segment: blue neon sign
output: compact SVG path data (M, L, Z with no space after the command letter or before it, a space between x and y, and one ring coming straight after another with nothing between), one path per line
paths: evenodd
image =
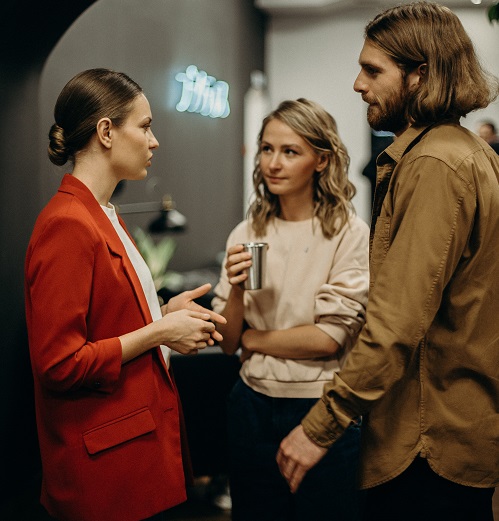
M189 65L185 72L177 73L175 79L182 84L182 93L180 101L176 104L176 109L181 112L185 111L198 113L204 116L209 116L213 118L224 118L228 116L230 112L230 108L228 98L229 84L223 81L218 81L213 76L209 76L205 71L199 70L195 65Z

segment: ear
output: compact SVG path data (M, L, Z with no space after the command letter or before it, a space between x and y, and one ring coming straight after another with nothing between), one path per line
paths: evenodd
M316 167L316 172L320 173L326 168L329 163L329 154L323 154L319 155L318 161Z
M107 148L111 148L112 142L112 129L113 125L111 119L106 117L99 120L96 126L96 130L97 136L102 145Z
M408 84L409 88L416 87L422 83L422 79L426 76L428 67L427 68L427 63L423 63L416 68L408 74L407 79Z

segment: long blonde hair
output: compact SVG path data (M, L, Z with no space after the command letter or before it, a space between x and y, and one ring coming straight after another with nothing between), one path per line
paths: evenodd
M354 186L347 177L350 160L346 149L338 134L336 122L333 117L318 104L303 98L284 101L264 119L258 138L259 149L255 157L255 166L253 174L255 198L248 211L252 221L253 230L257 236L263 236L270 221L280 214L279 197L268 190L260 166L261 144L264 131L268 123L273 120L278 120L287 125L311 146L317 154L328 156L328 163L324 170L314 174L314 216L318 218L324 236L330 240L348 221L349 217L354 210L351 201L356 191Z

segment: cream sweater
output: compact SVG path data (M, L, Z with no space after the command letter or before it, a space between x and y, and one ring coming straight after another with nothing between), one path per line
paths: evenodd
M227 241L227 248L238 243L258 240L268 242L267 263L263 290L245 291L245 319L249 327L260 330L281 330L303 325L314 324L343 346L339 356L301 360L284 359L256 353L243 363L240 374L244 382L256 391L272 397L317 398L321 396L324 383L330 381L334 372L339 369L364 323L369 282L368 259L369 227L358 216L352 216L349 223L330 240L324 238L319 222L315 219L295 222L275 218L268 227L264 237L256 237L249 221L242 221L231 233ZM224 309L231 287L227 278L226 270L222 267L220 280L215 289L215 297L212 304L214 310L219 313Z

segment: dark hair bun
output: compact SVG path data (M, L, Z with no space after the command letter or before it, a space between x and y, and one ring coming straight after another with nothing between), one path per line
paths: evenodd
M56 123L54 123L51 128L49 134L48 156L51 162L59 166L63 165L68 161L69 157L69 152L66 145L66 141L64 133L64 129Z

